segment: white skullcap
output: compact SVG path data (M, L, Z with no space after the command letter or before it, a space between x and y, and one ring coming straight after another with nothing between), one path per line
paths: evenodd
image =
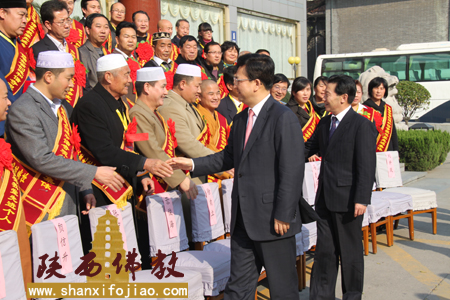
M128 65L124 57L120 54L109 54L102 57L100 57L97 61L97 72L102 72L114 70Z
M176 74L197 77L201 77L201 70L199 66L188 64L181 64L177 66Z
M146 82L157 81L161 80L166 79L164 72L162 68L163 67L145 67L138 70L137 71L137 77L136 81L139 82Z
M48 69L57 69L72 68L74 67L74 63L72 55L68 53L59 51L46 51L38 53L38 58L36 63L36 67Z

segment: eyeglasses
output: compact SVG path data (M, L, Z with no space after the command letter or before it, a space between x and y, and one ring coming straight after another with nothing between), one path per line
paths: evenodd
M274 86L274 89L278 91L286 92L287 90L287 88L282 88L278 86Z
M53 22L53 23L58 25L59 26L70 25L72 23L72 19L70 18L68 18L59 22Z
M219 55L223 54L222 53L222 52L215 51L213 52L208 52L208 54Z
M239 82L248 81L253 81L249 79L248 78L244 79L239 79L235 77L233 78L234 80L234 84L238 84Z
M115 12L119 14L120 12L120 14L124 14L127 12L124 10L119 10L115 9L111 11L114 12Z

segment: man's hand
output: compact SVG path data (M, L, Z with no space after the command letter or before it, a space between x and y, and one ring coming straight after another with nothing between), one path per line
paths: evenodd
M232 177L234 177L234 170L235 172L234 168L225 172L227 173Z
M116 168L104 166L100 166L102 167L97 167L97 170L94 178L100 182L100 183L105 185L112 189L115 192L119 191L122 187L125 181L119 174L115 172Z
M82 214L87 215L90 209L95 208L96 206L96 200L93 194L87 194L87 195L83 197L83 199L86 205L86 210L84 210L83 209Z
M290 227L289 223L287 223L280 221L276 219L274 219L274 228L276 233L281 235L281 236L285 234L288 230Z
M360 215L363 215L365 212L367 207L364 205L356 203L355 206L354 216L355 218Z
M320 157L314 154L315 155L313 155L308 158L309 163L310 162L320 161Z
M166 162L175 170L181 169L182 170L186 170L190 171L192 168L192 161L190 158L180 157L175 157L177 158L172 158L167 161Z
M157 159L153 159L147 158L144 167L144 169L157 176L162 178L166 177L170 177L173 173L173 170L171 166L165 162L161 160Z
M143 179L142 178L141 183L146 194L151 194L153 193L155 189L155 185L152 179L147 177Z
M193 200L197 197L198 193L198 190L196 184L188 177L187 177L180 183L179 187L180 191L185 192L189 200Z

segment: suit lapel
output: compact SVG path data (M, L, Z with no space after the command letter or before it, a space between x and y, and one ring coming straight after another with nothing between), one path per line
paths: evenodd
M49 35L46 35L43 40L44 40L44 42L47 46L49 50L55 50L59 51L58 47L53 42L48 36Z
M328 148L332 148L334 144L338 142L341 138L347 131L347 129L351 122L350 122L352 118L354 113L355 113L351 107L350 109L339 124L334 133L331 139L328 143ZM329 125L328 127L328 133L329 131ZM328 135L327 138L328 140Z
M53 120L56 124L58 124L58 120L54 113L51 109L49 104L45 98L38 92L33 89L35 88L29 88L27 91L35 101L39 104L42 111L49 116L49 118Z
M237 109L236 106L233 101L230 97L228 97L228 101L226 102L227 106L227 109L232 113L237 113Z

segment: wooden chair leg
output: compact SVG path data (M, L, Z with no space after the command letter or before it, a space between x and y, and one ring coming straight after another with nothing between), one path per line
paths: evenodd
M414 218L413 220L414 215L412 210L410 210L406 213L410 214L409 218L408 219L409 234L410 240L414 240Z
M364 252L367 257L369 253L369 232L368 227L364 227L363 230L363 240Z
M377 252L377 245L376 228L375 223L372 223L369 225L370 227L372 242L372 250L373 254L376 254Z
M387 219L386 226L386 230L387 246L391 247L393 244L393 221L392 216L388 216Z
M437 208L434 208L431 213L432 217L432 226L433 234L437 235Z
M395 220L394 229L397 229L398 228L399 220Z

